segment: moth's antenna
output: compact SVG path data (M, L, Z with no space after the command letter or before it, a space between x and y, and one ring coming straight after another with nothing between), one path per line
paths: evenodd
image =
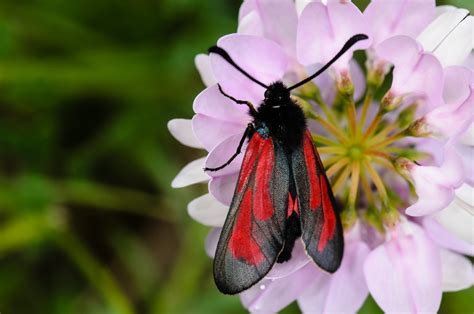
M217 46L213 46L207 51L210 53L215 53L219 55L235 68L252 81L266 89L268 89L268 86L259 81L253 77L234 62L233 60L225 50Z
M364 34L357 34L350 38L345 44L339 52L325 65L315 73L307 78L292 86L288 88L288 90L292 90L301 86L312 80L318 76L322 73L327 69L335 62L346 52L355 44L359 41L368 39L368 36Z

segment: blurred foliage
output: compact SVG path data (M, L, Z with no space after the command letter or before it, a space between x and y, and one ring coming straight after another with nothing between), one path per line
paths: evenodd
M213 44L219 36L235 31L239 1L144 0L114 1L4 0L0 5L0 313L244 313L238 298L223 296L214 287L211 272L212 263L202 250L207 228L192 221L186 214L186 204L207 188L200 186L172 191L169 183L182 166L204 153L181 146L168 133L165 123L173 117L192 117L192 100L203 87L193 63L194 56ZM460 313L461 309L472 308L472 290L447 294L441 309L447 313ZM361 313L381 312L370 299ZM453 4L473 7L471 0L452 0ZM293 305L283 313L298 313L297 307Z

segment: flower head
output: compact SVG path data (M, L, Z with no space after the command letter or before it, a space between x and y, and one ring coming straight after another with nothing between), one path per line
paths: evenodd
M336 197L343 206L342 215L346 244L342 266L332 276L317 268L306 255L302 245L297 241L289 262L275 265L261 282L241 294L242 304L252 312L276 312L296 300L304 312L358 311L369 292L384 311L435 312L439 307L443 291L455 291L471 286L474 280L472 265L464 255L474 255L474 239L471 229L474 214L472 198L474 184L472 126L474 116L473 69L468 66L473 43L473 19L466 10L449 7L436 8L434 0L372 1L363 13L349 1L248 0L243 3L239 13L239 32L219 38L218 45L226 50L243 69L265 84L280 80L289 85L304 79L332 57L349 37L365 32L371 40L359 43L324 75L294 91L294 97L305 113ZM201 169L224 164L234 152L250 119L246 107L238 105L219 93L218 82L229 95L258 104L264 99L264 89L248 79L218 56L199 55L195 62L207 88L196 97L193 107L196 114L191 120L176 119L169 122L169 130L182 144L207 150L208 155L185 166L172 183L175 188L208 181L210 193L193 200L188 209L191 216L201 223L214 227L206 242L207 253L212 256L233 195L243 155L238 155L229 166L215 172L204 173ZM353 57L354 50L365 50L365 73Z

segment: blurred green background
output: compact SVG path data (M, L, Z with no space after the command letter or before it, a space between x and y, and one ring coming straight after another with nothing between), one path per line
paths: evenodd
M193 98L204 88L192 61L197 53L203 52L221 36L235 31L240 1L142 0L62 1L58 0L4 1L0 2L0 313L244 313L238 298L220 295L213 285L211 260L205 255L203 244L208 229L188 218L186 204L207 189L204 185L172 190L169 183L183 165L204 153L181 146L166 130L166 121L178 117L191 118ZM473 313L474 289L462 292L446 294L441 307L444 313ZM379 313L377 306L369 299L361 313ZM472 9L472 0L444 1ZM298 313L294 303L284 313ZM365 1L355 1L363 7Z

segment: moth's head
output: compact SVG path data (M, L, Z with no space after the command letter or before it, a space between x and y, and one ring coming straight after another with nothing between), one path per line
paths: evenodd
M265 102L272 102L279 105L287 102L287 101L290 97L290 92L287 88L282 82L278 81L276 82L271 84L266 90L264 95L265 97Z

